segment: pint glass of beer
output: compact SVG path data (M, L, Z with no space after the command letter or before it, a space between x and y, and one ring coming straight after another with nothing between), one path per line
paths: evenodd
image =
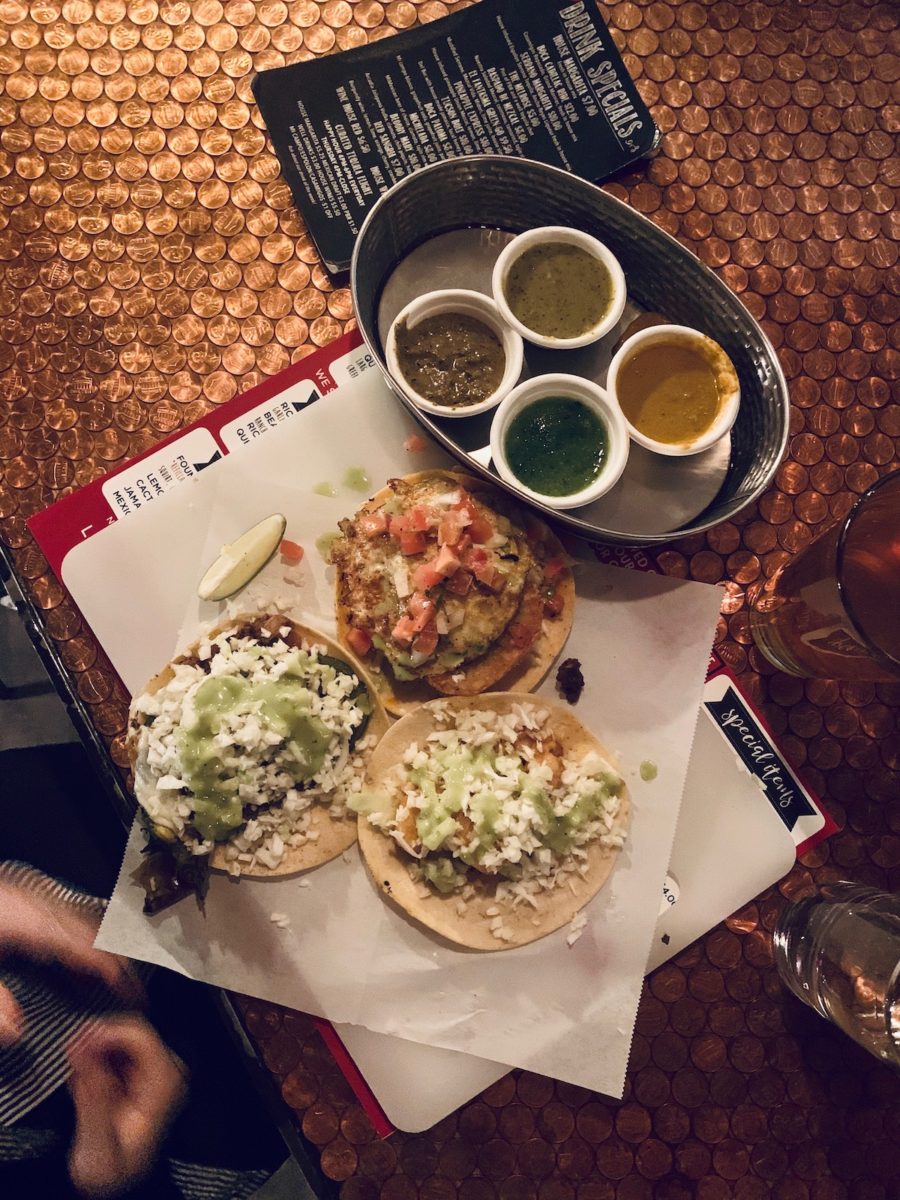
M750 611L750 622L753 639L773 665L792 675L859 681L900 681L900 470L885 476L863 494L847 515L815 540L766 583Z

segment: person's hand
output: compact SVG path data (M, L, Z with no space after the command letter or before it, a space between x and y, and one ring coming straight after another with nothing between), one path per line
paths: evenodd
M75 1107L76 1128L69 1154L69 1171L74 1187L90 1198L113 1197L139 1181L151 1167L170 1123L179 1110L186 1093L185 1072L148 1023L136 1015L104 1019L69 1046L68 1056L72 1071L69 1087Z
M57 962L80 974L99 978L121 999L128 1003L135 1003L141 998L141 989L128 964L128 960L93 948L99 918L33 890L0 880L0 960L14 953L38 963ZM24 1032L23 1015L12 994L0 984L0 1048L16 1043Z

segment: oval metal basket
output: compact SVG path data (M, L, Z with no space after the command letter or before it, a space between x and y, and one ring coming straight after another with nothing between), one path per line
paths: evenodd
M623 526L608 528L584 511L555 512L538 505L548 517L590 540L629 545L661 544L727 520L759 496L771 482L787 445L789 411L787 387L775 353L759 326L725 284L684 247L644 217L595 186L561 170L524 159L470 155L420 169L383 195L372 209L358 236L351 266L351 288L361 334L391 387L424 427L470 470L488 478L515 496L520 494L485 465L485 454L472 455L485 442L486 422L434 418L415 407L395 386L387 370L382 343L385 289L405 260L440 235L459 230L500 231L506 237L540 225L561 224L580 228L602 240L618 258L625 272L630 301L636 309L660 312L675 323L689 325L708 334L723 346L737 369L741 386L741 408L728 447L721 448L711 493L700 512L657 533ZM406 292L453 285L449 278L423 272L420 278L406 281ZM494 255L503 243L484 231L481 245L495 242ZM579 370L598 378L598 371L587 365ZM644 493L653 504L653 483ZM692 487L690 475L683 486Z

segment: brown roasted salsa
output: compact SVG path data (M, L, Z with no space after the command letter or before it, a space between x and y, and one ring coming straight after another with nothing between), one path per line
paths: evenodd
M477 404L489 397L501 384L505 369L505 354L499 337L487 324L466 314L449 312L425 318L412 327L402 320L396 331L396 348L398 363L403 377L417 394L436 405L451 408L461 408Z

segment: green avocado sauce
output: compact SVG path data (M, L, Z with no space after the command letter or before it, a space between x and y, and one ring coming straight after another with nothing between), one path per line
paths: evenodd
M422 865L423 877L441 894L449 894L466 884L465 872L457 871L449 857L438 857L431 860L426 860Z
M278 734L297 764L291 771L298 783L312 778L322 767L331 735L325 724L309 712L311 694L300 678L287 673L279 679L255 683L240 677L209 677L198 689L194 698L194 721L179 731L179 748L183 768L182 777L193 794L193 824L204 839L221 840L243 823L243 803L238 794L240 779L223 772L220 748L214 742L226 716L239 710L254 715L263 729Z
M556 814L544 784L531 778L519 768L518 760L498 760L488 747L458 747L435 748L427 764L409 769L408 780L419 795L421 804L416 819L417 833L424 847L437 857L426 857L421 864L424 876L441 893L449 892L465 883L465 872L459 865L476 867L503 837L498 828L504 802L494 791L497 769L518 771L518 783L515 793L522 807L532 806L537 816L532 830L541 843L559 855L568 853L578 832L598 815L606 799L620 793L623 781L611 773L602 773L565 813ZM467 845L453 852L457 865L443 856L449 840L461 830L459 815L466 792L474 783L478 785L467 801L471 832ZM380 811L382 799L358 802L357 811ZM504 873L517 874L514 864Z
M328 531L315 539L315 546L321 557L326 562L331 562L331 551L334 543L340 539L341 535L340 531Z
M523 408L512 420L506 432L504 448L509 467L523 484L534 491L549 496L567 496L580 491L596 480L604 466L608 455L607 428L594 411L578 400L570 397L545 397Z
M362 492L366 492L370 489L371 483L370 478L362 467L356 466L351 466L346 471L342 479L343 486L349 489Z

